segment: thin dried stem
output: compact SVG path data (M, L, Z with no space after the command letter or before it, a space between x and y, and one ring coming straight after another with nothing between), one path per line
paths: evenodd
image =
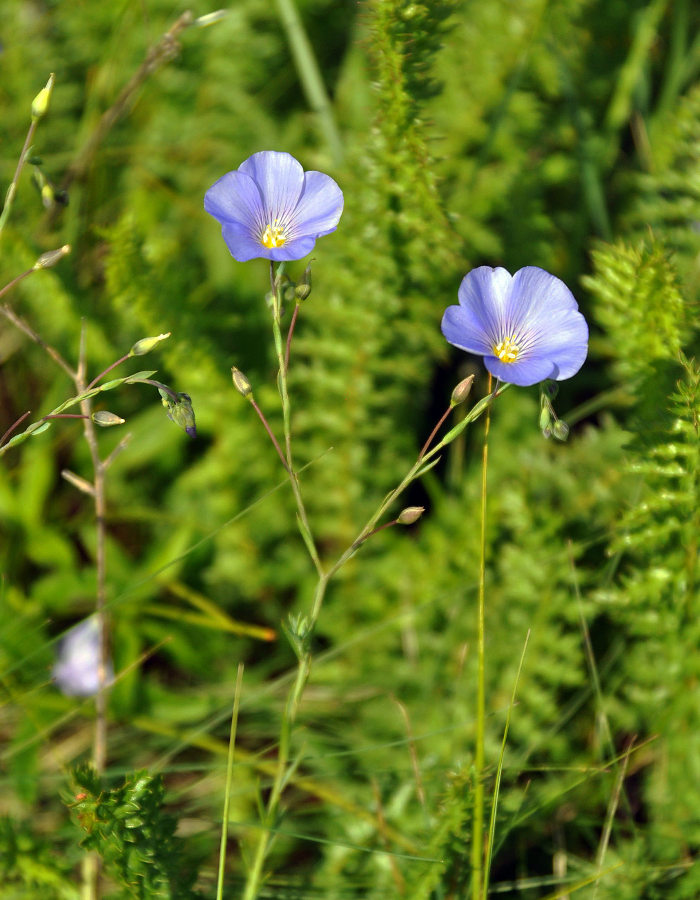
M17 328L25 334L35 343L42 348L67 375L75 382L76 377L76 373L56 349L43 340L25 320L14 312L7 304L0 305L0 313ZM16 283L34 270L32 269L17 278L3 289L0 293L0 297L4 293L6 289Z
M122 357L113 363L98 375L87 385L86 390L89 390L93 387L107 374L122 363L130 358L130 354L127 354Z
M418 458L420 460L428 450L438 431L449 415L454 407L451 404L444 413L430 434L420 452Z
M123 88L113 105L106 111L69 168L62 183L62 189L66 191L75 180L81 181L89 169L98 148L113 127L128 110L137 92L148 77L164 64L172 60L179 51L178 36L195 21L191 12L186 11L179 17L157 43L148 49L144 60L139 68Z
M0 447L4 444L6 440L19 426L31 413L31 410L28 410L17 419L6 431L0 438Z

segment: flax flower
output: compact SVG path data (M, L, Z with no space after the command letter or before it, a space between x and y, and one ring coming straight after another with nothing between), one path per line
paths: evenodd
M262 258L278 261L301 259L311 251L317 238L336 230L343 208L343 194L335 181L325 174L315 171L304 172L300 163L287 152L263 151L252 155L235 171L231 171L218 180L205 194L204 209L221 223L223 237L233 257L239 261Z
M88 697L97 693L99 685L98 669L99 663L99 626L96 618L92 616L70 629L62 639L60 643L57 661L53 669L53 677L60 690L68 696ZM109 661L106 668L106 685L113 683L113 669Z
M533 385L546 379L563 380L571 377L580 369L587 355L588 343L588 327L574 297L561 280L537 267L523 267L512 276L505 269L483 266L470 271L462 281L458 292L459 306L449 306L443 316L442 331L448 342L461 349L484 357L484 363L488 371L501 381L521 386Z

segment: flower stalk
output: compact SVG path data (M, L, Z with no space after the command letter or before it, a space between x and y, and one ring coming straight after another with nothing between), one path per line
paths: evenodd
M471 852L472 872L472 900L482 900L482 885L484 881L483 865L484 857L483 839L484 835L484 813L485 791L484 787L485 733L485 586L486 552L487 480L488 460L488 442L490 426L490 405L486 409L482 455L482 468L480 518L480 549L477 630L477 657L476 728L474 761L475 777L473 827ZM489 373L488 390L490 394L492 377Z
M489 380L489 394L477 403L461 422L457 425L431 450L422 449L415 462L398 485L386 496L346 550L325 571L321 563L309 528L298 479L294 470L291 448L290 404L287 386L287 375L284 365L279 311L281 306L279 269L276 277L271 265L271 283L275 286L274 295L275 301L273 328L280 367L278 378L283 407L286 455L290 480L297 504L297 521L308 551L317 569L318 577L310 614L291 635L298 660L296 676L287 698L282 720L276 773L266 807L263 825L247 880L243 900L256 900L263 877L263 869L269 845L269 836L278 814L281 798L294 766L289 763L293 729L312 666L311 639L321 611L329 582L369 538L385 527L399 523L400 516L383 526L378 524L387 511L401 495L409 485L437 463L439 451L461 434L468 425L489 410L491 404L509 385L500 384L492 392ZM431 435L431 441L439 429L435 428ZM443 415L439 425L446 419Z

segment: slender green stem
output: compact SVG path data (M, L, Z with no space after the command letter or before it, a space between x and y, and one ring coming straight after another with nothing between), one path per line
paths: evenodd
M285 374L288 371L292 338L300 307L298 301L295 306L287 336L284 363Z
M369 537L384 526L377 525L387 510L411 483L430 467L440 449L456 438L469 424L490 408L491 403L508 385L500 385L492 392L489 378L489 394L476 404L463 420L456 426L431 450L426 451L438 428L433 431L414 464L397 487L387 495L347 549L328 570L324 571L309 527L298 478L294 469L291 443L290 404L287 383L287 355L281 333L281 298L280 285L283 265L279 267L276 276L271 262L270 277L273 299L273 336L279 364L278 383L282 402L285 445L285 455L279 451L289 475L297 506L298 523L308 551L317 571L318 579L310 615L304 626L304 633L297 636L301 645L295 679L287 698L283 715L274 781L267 801L263 825L245 885L243 900L256 900L263 878L263 869L269 846L270 836L275 824L282 795L293 769L289 764L293 728L312 667L311 638L321 610L328 584L331 579ZM441 426L447 416L443 416L437 426Z
M269 847L270 833L276 819L282 794L288 778L291 741L293 728L301 699L311 671L312 657L310 647L311 635L320 611L329 576L324 572L310 528L299 481L293 462L291 428L291 411L287 378L290 337L283 343L281 329L281 314L282 300L280 287L283 264L279 267L276 276L272 261L270 267L270 278L273 300L273 337L278 360L278 385L282 403L284 438L284 454L280 448L262 413L249 395L250 400L273 442L288 473L297 508L297 520L303 539L317 572L318 579L310 621L307 625L303 652L299 657L295 680L289 692L282 720L275 778L266 806L265 818L246 883L243 900L254 900L258 895L263 875L263 868Z
M93 484L96 526L96 617L98 626L99 644L97 672L98 678L98 688L96 696L96 713L93 743L93 766L100 775L105 770L107 755L107 674L108 640L106 606L106 502L104 466L100 457L95 427L91 417L92 403L89 397L80 402L81 413L84 417L84 433L93 466ZM83 896L96 900L99 895L100 868L98 857L91 853L83 867ZM81 333L78 367L74 378L77 394L86 393L86 328L84 322Z
M528 629L525 640L512 690L511 700L508 708L502 741L496 773L489 825L484 874L483 900L487 900L488 896L490 873L495 838L496 820L505 753L511 717L515 703L518 685L524 662L531 631Z
M289 473L288 464L276 438L264 414L250 393L247 398L256 412L277 452L284 467Z
M121 358L114 362L98 375L87 385L86 390L89 390L97 384L105 375L124 362L131 358L131 354L126 354Z
M472 868L472 900L482 900L483 868L484 857L483 848L484 820L484 754L485 732L485 590L486 544L487 484L488 458L488 439L490 427L490 406L487 406L486 411L482 457L482 475L480 517L481 522L478 606L477 664L478 668L477 681L477 701L475 751L474 763L475 779L473 826L471 854ZM491 377L489 373L488 391L491 395Z
M299 524L306 544L319 577L324 578L324 572L317 549L313 540L302 495L298 476L294 468L292 449L291 422L291 409L288 388L287 372L281 330L281 311L282 307L281 286L281 276L283 269L283 264L279 267L276 278L272 261L270 265L270 273L274 302L273 325L273 337L278 360L278 383L282 403L285 455L291 485L297 507Z
M33 116L31 121L12 181L7 190L4 204L0 218L0 234L1 234L9 217L13 204L20 175L25 163L28 152L30 148L32 139L38 123L38 118Z
M330 101L319 66L293 0L276 0L279 16L287 35L304 93L311 108L318 117L320 126L336 164L341 164L344 155L343 144L335 119Z
M228 753L222 825L219 860L216 900L223 900L223 889L228 829L230 799L232 780L234 754L243 671L243 663L239 663L234 694Z
M419 459L422 459L429 448L438 431L449 415L455 407L451 404L444 413L433 429L422 448L419 454Z
M0 438L0 448L5 442L11 435L27 417L31 414L31 410L28 410L17 419L5 432Z

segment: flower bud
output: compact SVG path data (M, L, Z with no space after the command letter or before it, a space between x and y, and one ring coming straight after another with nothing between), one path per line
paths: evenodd
M41 187L40 192L42 203L45 209L52 209L55 203L55 197L54 190L51 184L46 181Z
M43 117L47 111L52 91L55 77L52 72L44 88L37 94L32 103L31 111L32 117L35 121Z
M107 427L124 424L125 420L119 416L111 412L103 410L92 412L91 418L94 423L102 427Z
M237 391L244 397L246 397L252 394L252 388L250 383L246 376L235 366L231 369L233 384Z
M61 259L70 252L71 248L67 243L60 248L46 252L38 258L33 267L34 270L49 268L56 264Z
M565 422L559 419L556 419L551 427L552 434L554 438L560 441L566 441L569 433L569 427Z
M415 523L422 515L425 510L424 507L412 506L404 509L399 515L397 519L397 524L404 525L410 525Z
M475 376L473 374L460 381L454 389L451 396L450 406L454 407L464 402L468 397L471 391Z
M206 27L220 20L228 14L228 10L224 9L219 9L217 11L200 16L194 20L193 25L195 27Z
M297 302L300 303L308 298L312 290L311 269L311 264L309 263L306 268L301 279L295 286L294 295Z
M184 430L192 438L196 437L196 432L195 417L190 396L185 393L179 393L171 392L158 388L163 404L167 411L168 418Z
M151 351L158 343L170 337L171 333L167 332L154 337L148 337L137 341L132 347L129 352L129 356L137 356L144 355Z

